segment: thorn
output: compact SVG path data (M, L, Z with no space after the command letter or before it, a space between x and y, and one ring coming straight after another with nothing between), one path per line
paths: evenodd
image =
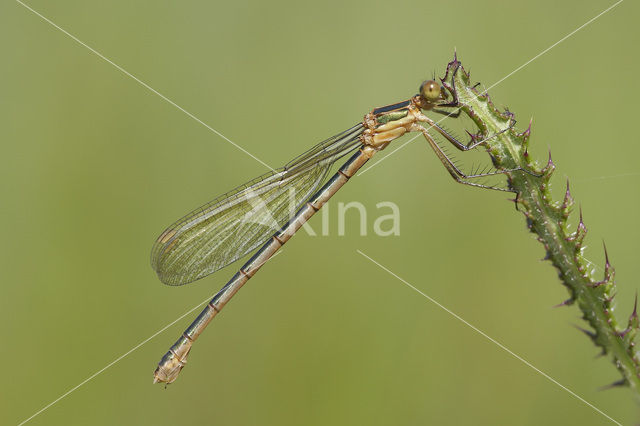
M611 264L609 259L607 249L605 243L603 239L603 246L605 254L605 258L604 277L602 283L613 283L613 282L615 275L615 270Z
M582 243L587 234L588 230L585 225L583 219L582 209L580 204L579 209L579 222L576 231L568 237L567 236L567 241L571 242L575 242L576 249L577 253L582 247ZM605 270L606 272L606 267Z
M525 148L525 156L527 155L527 151L526 151L529 144L529 141L531 132L532 120L533 120L531 117L528 127L522 132L517 135L518 136L522 138L522 143ZM514 119L514 115L510 118Z
M573 326L585 334L593 340L597 339L596 338L596 334L593 332L589 330L587 330L579 326L575 325Z
M631 327L627 327L626 329L618 332L617 330L615 333L616 335L622 338L624 338L625 335L631 331Z
M504 110L502 114L502 115L510 120L514 118L515 116L515 114L510 111L507 106L504 106Z
M618 293L614 293L610 296L605 298L605 302L610 304L614 299L617 294Z
M638 330L640 323L638 320L637 307L637 303L638 299L637 294L637 290L635 296L634 306L633 310L629 318L628 324L628 328L631 330Z
M553 308L557 308L565 306L568 306L574 303L574 301L573 297L570 298L554 306L553 307ZM577 328L586 333L592 333L588 331L577 326L576 325ZM596 335L592 336L595 337L595 336Z
M547 165L543 168L542 172L545 176L548 179L555 169L555 165L552 160L551 151L549 150L548 156L548 160Z
M603 239L603 246L605 257L605 269L611 266L609 260L608 254L605 241ZM582 220L582 214L581 216L581 222ZM636 297L637 299L637 294Z
M528 138L530 136L531 132L532 124L533 120L533 116L532 118L531 116L529 124L527 128L521 135L525 136Z
M520 192L517 192L516 195L517 196L513 199L507 199L510 201L514 202L516 211L518 211L519 197Z
M566 185L566 189L564 198L563 203L561 207L563 215L565 219L568 218L571 212L571 208L574 204L574 200L571 194L570 189L569 179L567 177Z
M618 387L626 386L627 384L626 380L625 379L621 379L608 385L598 388L598 391L602 391L612 389Z
M586 284L590 288L595 288L599 287L607 282L606 280L601 280L603 281L599 281L591 283L592 282Z
M580 242L583 240L586 235L587 231L587 229L584 223L583 218L582 208L580 204L579 209L579 222L577 232L581 232L582 234L580 237Z
M569 199L571 198L570 187L569 179L567 177L566 183L565 200L565 202Z
M465 131L469 136L471 139L470 144L471 144L475 143L477 139L475 138L478 137L474 134L465 129Z

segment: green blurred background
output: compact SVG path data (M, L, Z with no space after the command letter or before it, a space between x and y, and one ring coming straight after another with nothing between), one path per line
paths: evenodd
M568 296L550 265L539 261L544 253L505 194L476 190L455 184L423 141L416 140L346 186L330 204L330 236L300 235L246 287L200 339L178 381L166 389L151 382L156 363L196 314L189 315L32 420L32 425L195 424L249 425L610 424L605 418L358 254L359 249L625 425L638 420L638 408L627 388L600 392L598 388L620 378L616 370L573 325L582 325L577 308L551 309ZM239 263L187 287L163 287L148 264L151 244L164 227L193 208L265 171L264 167L19 4L11 1L1 4L3 55L0 104L2 224L0 307L2 386L0 390L0 424L18 424L215 292L233 274ZM31 1L27 4L270 165L281 165L324 138L353 125L371 108L408 98L431 73L441 76L455 49L474 78L489 86L614 3L608 1L306 2ZM521 128L534 116L532 151L543 160L551 148L558 169L554 183L558 195L568 175L589 229L587 258L603 264L601 240L605 238L618 275L618 315L626 322L638 284L639 141L636 126L638 90L638 3L626 1L491 90L494 102L515 112ZM370 232L381 201L394 201L401 209L401 236L381 238ZM337 202L359 201L369 209L369 236L360 237L358 215L350 213L345 237L337 236ZM322 218L314 217L310 224L319 231Z

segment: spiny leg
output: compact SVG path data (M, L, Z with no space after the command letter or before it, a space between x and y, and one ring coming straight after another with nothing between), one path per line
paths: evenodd
M469 144L465 144L459 141L453 136L444 129L438 125L439 124L424 114L420 113L418 116L418 120L426 123L431 127L432 127L454 146L458 149L462 151L468 151L473 149L491 139L513 128L516 122L513 122L506 128L488 137L478 141L472 140Z
M454 169L459 176L465 179L469 179L493 176L509 172L520 171L524 171L521 167L510 169L498 170L491 172L484 173L486 172L466 174L457 167L448 154L435 142L439 150L448 160L454 168ZM474 148L479 144L474 144L473 148L468 148L467 146L462 144L456 139L442 128L434 124L432 127L437 129L449 142L454 141L466 148L459 148L463 151L467 151ZM411 129L421 131L427 137L433 139L427 132L429 131L422 126L418 126L422 129ZM452 142L453 145L457 147L456 143ZM486 141L486 139L480 142Z
M487 141L508 131L515 126L515 121L512 121L508 127L492 135L478 141L474 141L474 139L468 144L466 145L459 141L453 136L447 132L444 128L440 127L437 122L434 121L425 115L420 113L417 120L425 122L439 133L449 142L455 147L461 151L469 151L479 146ZM521 167L511 169L507 169L486 174L479 174L472 177L476 177L489 176L507 172L521 171L535 177L540 177L541 175Z
M423 135L441 162L453 178L459 183L476 187L501 191L506 192L516 192L514 190L493 186L491 186L468 181L470 179L497 174L501 174L509 171L507 170L490 174L478 175L466 175L456 166L432 137L428 133L424 127L418 124L414 124L410 130L413 131L420 131Z
M462 112L460 108L459 107L456 111L450 112L443 110L434 108L430 111L443 115L447 117L454 118L458 118Z

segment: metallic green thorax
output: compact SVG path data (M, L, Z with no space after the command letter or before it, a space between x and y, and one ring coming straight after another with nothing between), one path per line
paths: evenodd
M408 113L408 109L402 109L404 110L392 111L394 112L384 113L377 116L376 115L376 119L379 125L382 125L392 121L395 121L406 117Z

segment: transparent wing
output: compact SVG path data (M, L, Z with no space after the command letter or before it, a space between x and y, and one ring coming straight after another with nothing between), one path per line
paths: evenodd
M170 226L158 237L152 249L151 262L161 281L169 285L181 285L197 280L218 270L231 263L255 249L274 233L279 230L318 187L335 161L360 145L359 136L363 130L363 125L359 124L318 144L279 169L265 174L219 197L190 213Z

